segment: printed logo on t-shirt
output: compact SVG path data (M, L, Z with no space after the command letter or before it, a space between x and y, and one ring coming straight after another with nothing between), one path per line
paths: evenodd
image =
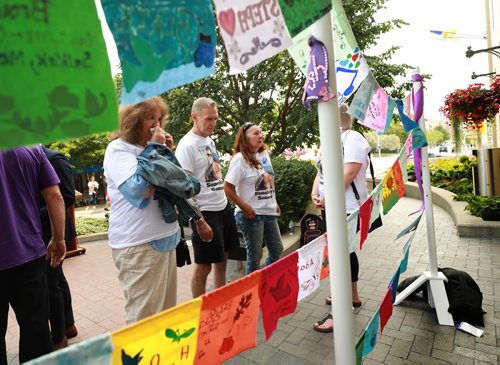
M207 145L203 145L198 147L201 154L205 156L206 160L205 179L207 183L222 180L222 171L218 154L216 150L211 146Z
M270 161L267 156L264 156L258 160L262 164L262 168L258 170L258 177L255 184L255 193L258 197L259 200L270 199L272 198L274 191L274 172Z

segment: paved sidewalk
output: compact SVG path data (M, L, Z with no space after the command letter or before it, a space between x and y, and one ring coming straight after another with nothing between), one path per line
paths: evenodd
M500 360L500 237L480 239L458 237L451 217L441 208L434 206L438 263L439 267L450 267L468 272L478 283L484 295L483 306L486 311L484 335L480 338L438 324L435 312L423 301L405 301L396 307L375 349L364 361L364 365L379 364L498 364ZM74 309L79 335L69 342L74 343L107 331L112 331L124 326L124 301L107 241L98 241L84 244L87 249L86 254L67 259L64 264L65 272L72 290ZM277 329L269 341L265 342L262 324L258 328L258 346L239 355L225 363L230 364L334 364L333 334L322 334L312 330L312 324L323 316L328 310L325 299L329 292L329 279L323 281L319 291L299 303L295 313L280 320ZM393 241L397 234L415 219L407 215L421 206L419 201L404 197L384 219L384 226L371 234L359 255L360 263L360 275L359 288L363 304L354 314L354 334L359 336L379 304L390 280L402 257L402 248L405 240ZM426 270L428 261L425 217L420 224L410 251L408 269L401 279L420 274ZM7 339L7 350L9 354L9 364L18 364L18 327L11 310L9 320ZM191 265L178 270L178 303L191 299L190 290ZM232 261L229 270L229 276L232 281L244 274L237 270Z

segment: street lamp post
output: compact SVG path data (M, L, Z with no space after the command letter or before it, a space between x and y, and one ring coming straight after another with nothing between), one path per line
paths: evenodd
M476 50L472 50L470 45L469 47L468 47L466 52L465 53L466 57L469 58L478 53L486 52L496 56L496 57L500 58L500 52L496 50L499 49L500 49L500 45L498 46L482 49Z

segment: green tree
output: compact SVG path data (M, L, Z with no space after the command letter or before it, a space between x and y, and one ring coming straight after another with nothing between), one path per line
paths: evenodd
M279 54L253 67L245 73L237 75L228 75L228 65L227 56L219 33L216 60L216 72L213 76L176 89L164 94L170 106L170 122L168 129L176 141L191 128L190 114L191 104L195 97L206 96L212 97L219 105L219 122L213 137L221 151L230 152L238 127L248 121L259 123L263 127L265 141L277 156L287 148L294 149L301 146L317 143L319 138L316 110L308 111L302 105L302 96L305 79L286 51ZM345 0L343 4L360 48L366 50L375 45L381 34L385 33L394 28L407 24L400 20L377 23L373 18L374 14L385 6L386 0ZM396 78L405 75L410 66L405 64L401 65L390 64L390 58L399 47L394 46L380 55L365 54L374 75L381 86L390 91L393 97L402 97L404 88L408 89L408 85L397 85Z
M445 140L443 134L440 130L434 129L433 130L426 132L427 141L431 147L434 147L439 145Z
M443 140L441 141L445 141L450 140L450 134L448 130L440 124L437 124L433 129L434 131L438 131L442 133L443 135Z

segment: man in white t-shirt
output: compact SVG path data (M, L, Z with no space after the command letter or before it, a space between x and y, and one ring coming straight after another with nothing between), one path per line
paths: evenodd
M218 116L218 112L216 104L212 99L203 97L193 101L191 116L193 121L193 128L179 141L176 151L176 156L182 167L193 175L200 181L201 191L195 198L202 216L213 230L213 239L209 242L203 242L195 230L193 230L192 241L193 245L195 262L191 286L193 297L197 297L205 293L207 278L213 267L214 271L214 288L218 288L226 284L226 268L228 253L231 249L240 244L233 212L229 204L223 189L222 171L214 141L209 136L214 132Z
M93 205L93 209L95 209L97 204L97 197L99 186L98 182L95 180L95 176L91 175L89 183L88 181L89 197L89 199L87 209L92 205Z

